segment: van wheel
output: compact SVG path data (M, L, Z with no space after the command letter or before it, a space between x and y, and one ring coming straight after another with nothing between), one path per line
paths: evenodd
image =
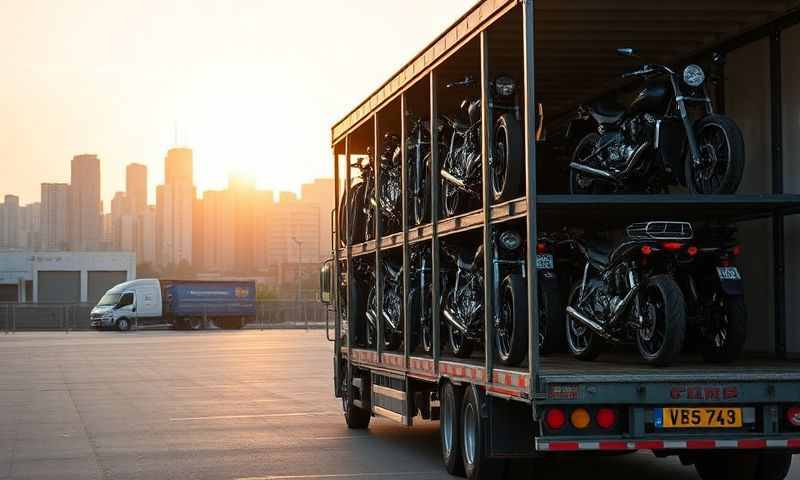
M190 330L198 330L202 329L203 325L203 321L201 317L190 317L186 319L185 318L185 323Z
M448 473L452 475L464 476L464 466L462 457L461 442L461 424L460 419L462 392L449 382L445 382L441 387L440 396L441 401L440 408L440 428L441 448L442 458Z
M784 452L777 452L773 453L741 453L707 454L695 460L695 469L702 480L782 480L786 478L791 467L792 455Z
M130 331L131 327L130 321L126 318L119 318L116 323L116 327L118 331L125 332Z
M484 437L488 423L481 415L481 409L479 395L476 386L471 386L466 389L463 402L461 421L461 444L464 469L467 479L472 480L485 480L498 478L501 471L502 462L488 458Z

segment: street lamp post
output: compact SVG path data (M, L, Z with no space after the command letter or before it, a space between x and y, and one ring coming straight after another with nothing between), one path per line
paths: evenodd
M303 242L299 240L294 236L292 238L293 242L297 245L298 251L297 276L297 296L296 294L297 309L300 313L304 321L305 329L308 330L308 322L305 313L304 303L302 303L302 246Z

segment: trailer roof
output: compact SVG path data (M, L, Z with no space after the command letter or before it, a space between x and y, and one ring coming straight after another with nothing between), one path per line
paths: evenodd
M670 63L727 43L732 47L736 38L755 31L781 17L792 15L787 21L794 23L800 22L800 0L534 0L536 10L535 45L537 85L537 101L544 103L546 111L551 114L562 114L587 98L600 94L616 81L631 62L616 56L615 47L635 47L646 60ZM335 145L347 134L446 59L488 26L526 0L481 0L332 128L332 141ZM520 22L500 21L492 32L500 43L513 42L522 43ZM491 59L497 63L516 63L521 72L522 55L517 58Z

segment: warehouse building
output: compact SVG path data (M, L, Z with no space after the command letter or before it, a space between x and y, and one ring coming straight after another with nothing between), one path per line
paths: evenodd
M112 286L136 278L136 258L133 252L50 252L10 251L0 253L0 302L41 303L94 303Z

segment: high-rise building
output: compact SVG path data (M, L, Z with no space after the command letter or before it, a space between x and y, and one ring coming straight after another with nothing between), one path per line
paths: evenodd
M40 218L42 242L42 248L49 250L67 250L68 240L69 185L62 183L41 183L41 213Z
M112 218L118 218L126 214L131 213L130 204L129 200L125 192L116 192L111 202L111 210Z
M228 191L205 191L203 197L202 205L204 227L202 244L203 248L203 268L210 271L224 272L231 271L234 266L236 255L235 243L236 241L235 208L233 195Z
M126 166L126 196L128 200L129 207L132 213L137 215L142 213L147 209L148 201L147 178L147 167L141 164L133 163Z
M321 249L317 253L317 259L322 260L326 258L330 255L332 233L331 228L330 216L334 206L334 190L335 184L333 178L327 178L323 179L317 179L310 183L301 186L301 199L302 203L310 207L315 206L319 215L319 239L318 244Z
M26 205L20 208L19 225L19 231L20 233L18 242L20 247L31 250L37 250L41 248L41 204L38 202Z
M137 216L138 227L137 230L137 244L136 249L137 261L140 263L148 263L154 266L157 261L156 252L156 209L152 206L148 206L144 211Z
M86 251L98 249L99 240L103 237L100 185L100 159L95 155L84 154L73 157L71 164L71 168L69 228L70 248L74 251Z
M176 266L182 263L191 263L193 259L192 251L193 221L193 206L196 196L192 172L192 150L185 148L174 148L169 151L165 160L165 184L157 187L156 209L157 221L157 249L158 263L163 266L171 265Z
M2 229L0 229L0 248L14 249L23 247L20 243L20 212L19 197L14 195L5 195L2 210L2 215L0 218L2 225Z
M165 160L165 184L173 184L183 182L193 184L193 153L191 149L187 148L174 148L169 150Z

